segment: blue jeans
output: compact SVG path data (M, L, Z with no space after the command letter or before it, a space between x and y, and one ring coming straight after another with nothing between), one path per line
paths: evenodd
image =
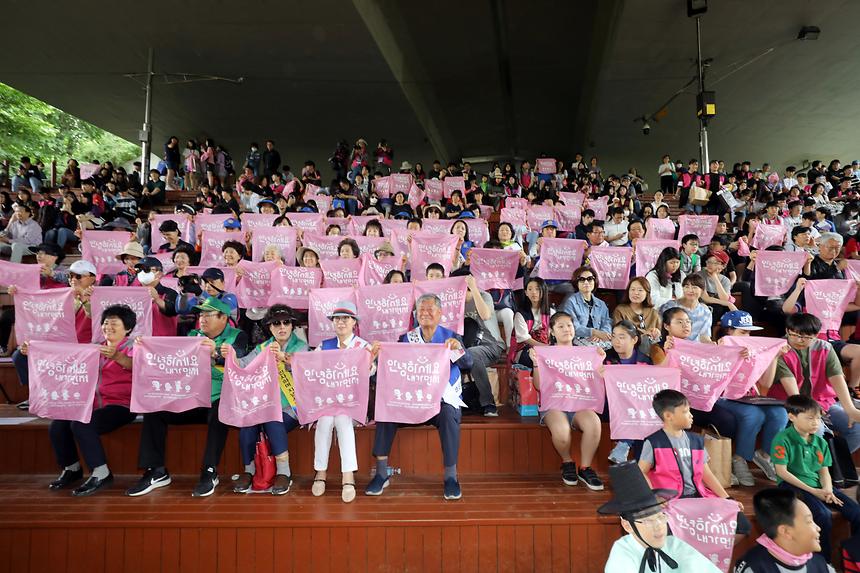
M765 406L759 406L720 398L717 403L735 416L736 424L735 439L735 453L747 461L752 461L755 450L755 439L761 432L761 449L769 455L772 441L775 435L786 427L788 419L787 412L781 405Z
M249 465L254 458L256 445L261 430L265 432L269 440L272 456L278 456L288 451L288 433L299 426L299 422L287 413L283 412L283 422L268 422L260 425L242 428L239 433L240 451L243 465Z
M77 238L75 235L73 230L63 227L52 229L46 232L45 238L45 242L57 244L62 250L68 241L72 241L77 242Z
M695 205L691 203L687 203L684 208L686 211L691 212L697 214L702 214L703 208L703 207L699 205Z
M457 464L460 444L460 426L462 411L446 403L442 403L438 414L421 424L405 424L390 422L377 422L376 427L372 454L376 457L388 457L390 453L396 433L399 427L430 425L435 426L438 430L440 438L444 466L449 467Z
M841 436L845 438L852 453L860 448L860 424L856 423L849 428L849 419L843 408L840 404L836 403L830 407L827 413L831 420L831 425Z
M34 194L40 191L42 182L39 178L33 177L26 178L17 175L12 178L11 189L13 194L17 194L18 190L22 185L29 186Z
M11 358L19 379L20 384L23 386L29 386L28 360L26 355L22 354L17 348L13 353Z
M732 411L731 411L723 405L724 400L718 400L714 405L710 412L695 409L691 409L693 416L694 424L702 428L708 428L713 425L721 436L734 439L737 435L737 421Z

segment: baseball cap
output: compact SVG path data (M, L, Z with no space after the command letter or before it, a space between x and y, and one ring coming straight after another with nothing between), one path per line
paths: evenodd
M707 254L706 258L715 258L719 260L723 265L728 264L729 260L729 255L724 251L711 251Z
M544 228L552 227L558 229L558 223L554 220L547 220L543 222L541 226L541 230L546 229Z
M724 328L732 328L742 330L753 331L762 330L762 327L756 326L753 323L751 315L747 312L740 310L735 310L723 314L721 321L721 326Z
M64 257L64 251L57 244L53 243L42 243L41 245L29 247L30 252L36 254L40 252L43 252L48 255L56 257L59 260Z
M223 223L223 229L241 229L241 222L237 219L232 217L227 219Z
M275 211L279 211L277 206L272 200L267 198L260 201L257 205L258 210L262 210L261 209L263 205L268 205L275 209Z
M164 220L160 225L158 229L161 233L168 232L180 232L178 226L176 222L172 220Z
M194 207L188 204L180 204L175 209L175 213L185 213L192 216L196 214L196 211Z
M195 307L202 312L218 312L225 315L230 315L232 309L227 303L215 297L209 297Z
M87 274L94 276L98 274L95 266L91 262L83 260L78 260L71 264L68 272L80 275Z
M355 304L349 301L341 301L336 304L334 308L328 316L328 320L333 320L335 317L342 316L350 317L358 321L357 310Z
M154 257L143 257L135 266L136 269L144 268L147 269L152 269L163 270L163 266L162 262L158 259Z

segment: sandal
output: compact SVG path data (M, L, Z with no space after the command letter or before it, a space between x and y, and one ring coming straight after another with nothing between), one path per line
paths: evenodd
M317 497L324 495L326 488L326 479L314 479L312 486L312 494Z
M355 499L356 495L355 484L350 482L342 483L342 501L345 503L350 503Z

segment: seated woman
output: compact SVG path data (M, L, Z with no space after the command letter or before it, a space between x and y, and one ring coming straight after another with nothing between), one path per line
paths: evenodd
M314 461L315 476L312 487L312 494L317 497L325 494L329 455L332 443L333 430L336 430L341 458L342 484L342 502L351 503L356 496L354 474L358 468L353 421L351 417L345 414L340 414L335 416L327 415L318 419L316 423ZM334 324L336 337L323 340L317 350L321 351L354 348L365 348L371 352L371 344L354 334L358 321L357 310L354 304L348 301L341 301L335 305L334 309L328 317Z
M650 293L652 304L659 310L666 302L682 297L682 291L681 282L685 276L680 269L680 256L677 250L671 247L667 247L659 255L653 267L645 276L650 286Z
M65 489L84 477L78 454L78 448L91 472L90 477L81 485L72 491L73 496L89 496L113 482L113 475L108 466L105 452L99 436L108 433L134 421L136 416L129 409L132 380L132 341L127 338L136 325L136 313L126 305L112 305L103 310L101 318L101 329L106 341L100 345L99 350L104 359L101 363L99 384L90 422L86 423L64 420L55 420L51 422L49 433L52 446L59 466L63 468L59 477L48 486L51 490ZM28 343L21 346L21 353L27 355Z
M553 445L562 460L561 472L564 485L574 486L580 480L589 490L597 491L605 489L603 483L591 466L599 445L601 434L601 422L595 411L585 410L577 412L566 412L558 410L540 411L540 420L550 431ZM560 311L554 314L550 321L550 331L554 340L554 345L572 347L575 333L573 318L568 313ZM580 448L580 467L578 471L570 453L572 442L572 428L578 428L582 433ZM538 369L535 369L533 375L533 386L539 390L540 384ZM535 360L534 349L530 347L529 352L533 363Z
M459 256L458 261L455 267L458 268L464 264L466 253L474 246L474 242L470 240L468 226L463 219L458 219L451 225L450 234L457 236L459 238L458 245Z
M549 323L552 312L550 305L547 286L543 279L536 277L532 277L526 282L525 289L526 304L519 306L514 318L514 328L508 358L510 362L528 369L532 369L534 365L527 351L530 347L549 345Z
M684 308L692 322L691 331L687 338L688 340L707 343L711 342L712 318L712 312L709 306L701 302L701 297L705 289L704 279L699 274L693 274L683 278L683 296L677 300L669 301L663 305L662 310L677 307Z
M723 274L730 259L728 254L724 251L709 251L704 258L704 267L698 274L704 279L705 288L702 294L702 301L711 308L714 326L719 322L724 313L737 309L731 296L732 284L731 280Z
M256 469L254 459L256 445L261 430L265 431L270 443L271 451L276 463L276 477L271 491L273 495L283 495L289 492L292 482L289 461L288 442L287 433L299 426L295 406L295 396L292 376L288 369L290 357L293 353L307 350L307 343L298 336L295 330L295 318L290 308L282 304L276 304L269 308L263 320L264 325L269 329L272 337L257 346L245 356L237 359L238 364L244 367L262 352L272 352L277 356L283 414L283 420L240 429L239 435L240 453L245 470L235 483L233 491L237 493L247 493L251 490L253 478ZM232 345L224 344L221 348L222 355L232 351Z
M609 347L611 336L611 324L607 305L601 300L594 296L594 292L599 286L597 276L590 267L584 266L575 270L571 280L574 291L572 295L568 296L559 308L559 312L564 312L571 316L575 326L575 345Z
M605 364L620 365L641 364L652 365L651 358L639 350L641 336L639 328L632 321L622 320L614 324L611 341L612 347L606 351ZM631 447L637 446L636 450L641 449L641 440L619 440L609 455L609 460L614 463L626 463ZM608 416L608 407L603 410ZM635 450L634 457L639 453Z
M640 341L638 348L641 352L648 354L652 343L660 340L662 325L659 312L654 308L650 298L650 284L644 277L635 277L629 281L622 303L616 306L612 318L614 322L628 321L636 325Z
M755 486L755 480L749 470L748 463L751 461L760 468L769 480L776 482L776 473L769 454L774 436L786 427L788 420L787 412L780 401L775 401L771 404L751 403L743 398L731 399L720 398L716 403L731 412L736 419L735 452L732 461L732 472L742 486ZM752 316L743 311L738 310L725 313L721 320L722 335L718 343L722 343L722 336L750 336L750 332L762 329L753 324ZM747 396L754 397L767 394L773 384L779 357L789 351L789 346L785 345L752 387ZM760 449L755 449L756 438L761 434Z

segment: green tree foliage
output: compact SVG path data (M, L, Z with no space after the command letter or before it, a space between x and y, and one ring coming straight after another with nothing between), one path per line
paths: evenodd
M75 158L81 163L94 160L111 161L115 164L124 163L139 155L139 148L130 142L4 84L0 83L0 159L8 159L15 165L20 156L26 155L35 161L42 161L47 165L54 159L62 169L69 158Z

